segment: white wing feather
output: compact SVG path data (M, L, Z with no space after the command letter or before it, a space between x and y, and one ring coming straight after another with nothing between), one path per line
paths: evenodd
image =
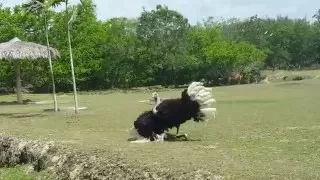
M187 92L191 99L191 100L196 101L200 104L200 109L201 113L203 113L206 119L211 117L215 118L216 108L211 107L216 101L213 97L212 93L212 89L203 86L203 83L199 82L192 82L189 86Z

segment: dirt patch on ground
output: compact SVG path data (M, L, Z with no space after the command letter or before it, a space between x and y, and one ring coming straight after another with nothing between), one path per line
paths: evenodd
M43 142L30 140L20 139L14 137L4 136L0 136L0 167L14 167L18 165L29 165L32 170L40 172L41 171L46 171L44 179L105 179L183 179L224 179L220 176L215 176L209 172L203 171L195 171L187 173L183 173L173 172L167 169L145 167L138 165L127 164L124 159L119 158L118 156L112 155L109 157L98 157L82 152L67 152L65 151L53 142ZM158 169L155 171L150 169Z

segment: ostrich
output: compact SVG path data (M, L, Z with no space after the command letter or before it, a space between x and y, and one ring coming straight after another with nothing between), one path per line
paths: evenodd
M151 100L147 100L148 102L152 101L153 106L152 110L155 114L157 112L156 107L164 100L166 99L161 99L158 93L157 92L153 92L152 94L152 98ZM176 133L175 137L178 138L183 137L187 139L188 135L187 134L179 135L179 131L180 125L177 125L176 128ZM142 101L145 102L147 101Z
M158 104L151 109L153 110L146 111L139 115L137 119L134 122L134 126L132 130L137 139L135 143L154 141L159 142L163 142L168 130L174 127L178 127L187 121L192 119L196 122L208 121L211 117L215 118L216 108L212 108L211 105L216 102L212 97L211 89L204 87L201 82L193 82L187 87L189 88L183 90L180 98L170 99L163 100L160 104Z

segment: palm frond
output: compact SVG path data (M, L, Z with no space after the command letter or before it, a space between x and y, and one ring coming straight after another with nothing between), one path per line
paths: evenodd
M68 1L66 0L29 0L28 2L23 4L22 7L28 12L34 13L38 13L44 10L47 10L52 7L54 8L60 5L61 5L61 3Z
M44 10L45 5L43 0L31 0L26 3L22 4L22 8L28 12L29 13L39 13L39 12Z
M50 6L55 8L56 7L60 5L62 4L60 3L64 3L69 0L51 0L50 5Z

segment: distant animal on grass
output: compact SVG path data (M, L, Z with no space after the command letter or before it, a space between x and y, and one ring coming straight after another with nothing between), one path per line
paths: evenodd
M282 77L282 80L286 81L288 77L289 76L286 76Z
M270 84L269 77L268 76L263 80L261 82L266 84Z
M233 81L237 82L238 85L241 84L242 79L243 77L243 73L237 72L232 72L228 79L228 85L231 85Z
M159 142L163 142L166 135L171 128L176 127L177 129L177 137L182 137L178 133L180 125L184 124L187 121L192 119L196 122L201 122L208 121L211 117L215 118L216 108L210 107L217 101L212 97L211 88L205 88L201 82L193 82L187 87L189 88L183 90L180 98L170 99L165 99L159 104L155 106L150 110L144 112L138 116L138 118L134 121L134 125L131 132L135 137L136 139L133 143L140 143L154 141ZM186 137L188 135L181 135Z

